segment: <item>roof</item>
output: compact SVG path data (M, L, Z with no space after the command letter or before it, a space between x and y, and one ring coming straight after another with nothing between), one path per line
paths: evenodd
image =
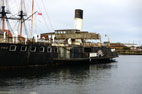
M120 43L111 43L111 47L124 47L124 44Z
M6 32L8 35L8 37L12 37L12 35L10 31L8 30L3 31Z
M61 29L59 30L54 30L57 31L81 31L77 29Z

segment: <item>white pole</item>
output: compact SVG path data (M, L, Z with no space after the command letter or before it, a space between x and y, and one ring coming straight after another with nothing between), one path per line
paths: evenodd
M13 32L15 33L16 41L17 44L18 42L18 31Z
M4 41L6 38L6 32L4 32Z
M37 34L35 34L34 37L35 42L37 42L38 38L37 40Z

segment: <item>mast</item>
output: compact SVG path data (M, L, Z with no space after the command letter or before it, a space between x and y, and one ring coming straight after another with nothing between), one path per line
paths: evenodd
M6 12L5 11L4 0L2 0L2 13L1 11L2 17L2 29L4 33L5 27L5 20Z
M32 37L33 27L33 15L32 16L31 23L31 39L32 41ZM34 0L32 0L32 14L33 14L34 11Z
M22 39L22 35L23 23L23 19L24 15L23 10L23 0L21 0L21 10L19 15L20 17L20 42Z
M22 40L22 34L23 26L24 16L26 16L23 11L23 0L21 0L21 10L19 15L18 15L20 18L20 43Z

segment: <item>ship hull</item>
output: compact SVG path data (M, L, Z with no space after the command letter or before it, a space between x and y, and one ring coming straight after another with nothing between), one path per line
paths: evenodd
M56 65L69 64L82 64L97 63L100 61L107 61L112 59L113 58L118 57L118 56L117 52L112 52L110 48L102 47L83 47L79 46L63 47L52 46L48 44L25 44L27 45L21 44L13 44L7 43L9 44L4 43L0 43L0 67L7 66L24 66L47 65L52 66Z

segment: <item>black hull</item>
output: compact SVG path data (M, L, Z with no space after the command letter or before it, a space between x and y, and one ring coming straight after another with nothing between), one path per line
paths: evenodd
M76 46L78 47L74 46L69 48L62 47L58 47L52 46L48 44L29 44L25 45L19 44L4 44L0 43L0 67L7 66L41 66L43 65L52 66L66 64L82 64L97 63L100 61L108 61L112 59L113 58L118 57L118 56L117 52L111 52L111 49L109 48L101 47L90 47L85 49L84 47ZM90 57L89 54L90 53L94 53L98 51L99 50L101 50L103 54L103 55L101 54L94 57ZM23 47L27 47L24 51L22 50L21 52L21 48ZM36 50L32 48L33 47L37 48L36 49ZM41 48L41 47L45 49L44 50L42 49ZM50 46L50 50L49 52L49 48ZM15 47L16 49L13 48Z

